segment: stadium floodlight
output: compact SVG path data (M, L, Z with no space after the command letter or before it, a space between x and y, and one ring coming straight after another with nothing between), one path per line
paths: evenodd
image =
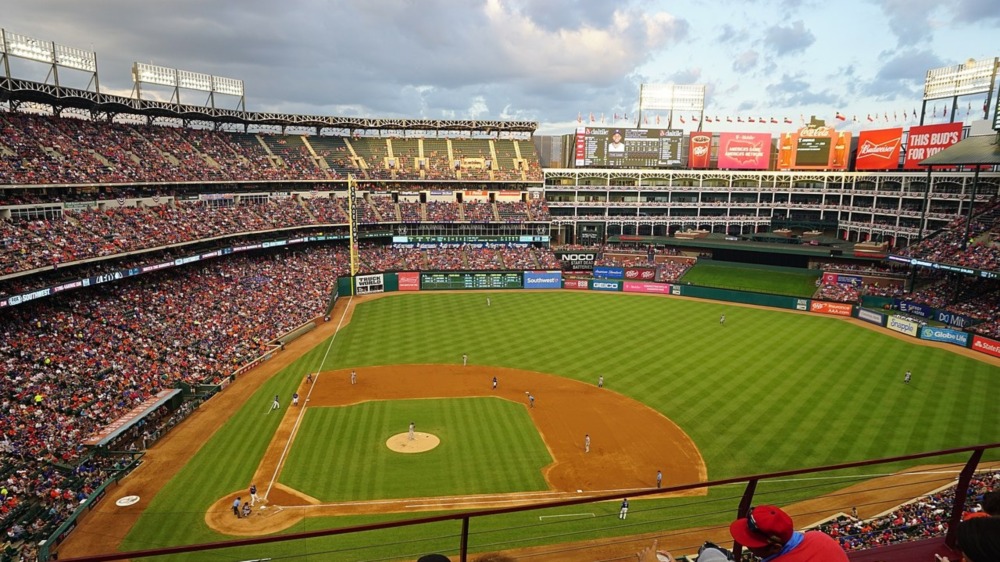
M212 91L216 93L241 97L244 96L244 82L241 80L216 76L212 76Z
M4 30L4 53L8 55L49 64L55 64L56 62L54 42L49 41L44 41L32 38L21 34L10 32Z
M177 70L177 87L193 90L208 92L212 92L212 78L209 74L193 72L184 70Z
M133 62L133 82L161 85L173 87L177 87L177 73L176 69L143 63Z
M92 51L87 51L56 44L55 47L55 64L65 67L78 70L95 73L97 72L97 60L96 53Z
M705 85L648 84L642 84L640 88L640 110L691 111L702 112L704 108L705 92Z
M1000 59L994 58L977 61L970 59L965 63L957 65L927 70L925 81L923 100L929 100L988 92L992 90L995 80Z

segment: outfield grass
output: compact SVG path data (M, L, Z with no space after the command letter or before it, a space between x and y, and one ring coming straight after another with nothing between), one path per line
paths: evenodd
M800 297L811 297L816 291L815 281L823 274L820 270L810 270L761 266L750 264L738 264L729 262L717 263L700 261L689 269L680 280L681 283L688 283L700 286L777 294Z
M725 303L636 295L566 292L494 293L488 309L482 294L398 294L358 306L351 322L335 339L324 369L404 363L458 363L465 352L473 363L547 372L592 383L602 373L608 389L636 398L680 424L701 450L711 479L905 454L996 441L1000 418L994 395L1000 369L941 349L920 346L834 318L735 306ZM204 524L204 512L219 496L245 489L278 422L278 416L263 416L274 394L291 395L303 372L316 369L327 348L325 342L267 382L152 502L124 543L126 549L222 540ZM607 504L587 506L594 518L561 522L559 541L666 528L705 524L682 515L706 510L684 499L642 502L634 508L663 514L620 526L612 516L618 506ZM479 551L496 542L516 547L543 540L519 526L539 526L538 513L492 517L474 530L498 528L495 534L474 539ZM307 519L291 531L344 526L373 518ZM715 519L728 519L740 490L714 490L708 498L725 500ZM382 542L364 534L332 540L330 550ZM307 547L301 544L269 549L269 555L293 554ZM429 535L433 530L396 531L393 540ZM912 369L914 382L904 386L901 375ZM346 553L318 559L359 559ZM728 316L724 327L717 322L722 311ZM433 477L421 470L414 478ZM831 487L815 487L817 495ZM669 450L663 462L669 468Z
M541 471L552 459L523 405L491 397L431 400L407 400L368 402L353 406L308 408L280 477L281 482L318 499L329 502L336 501L513 492L548 489ZM416 455L396 453L383 446L389 437L406 431L410 420L421 420L416 430L437 435L442 443L433 450Z

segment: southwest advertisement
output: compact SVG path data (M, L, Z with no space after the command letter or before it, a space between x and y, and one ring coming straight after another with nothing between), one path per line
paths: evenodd
M893 170L899 168L899 160L903 128L898 128L864 131L860 132L855 166L857 170Z
M718 168L727 169L767 170L770 164L771 142L771 133L719 133Z
M557 289L562 288L562 276L560 271L525 271L523 275L523 285L525 289Z

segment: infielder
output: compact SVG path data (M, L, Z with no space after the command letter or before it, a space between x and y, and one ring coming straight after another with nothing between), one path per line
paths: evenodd
M604 383L604 379L603 375L600 375L598 379L598 386L599 388L603 388Z
M351 384L354 385L356 384L357 378L356 372L357 371L353 370L351 371L350 380Z
M531 408L535 407L534 406L535 399L533 395L529 393L528 397L529 403L529 407Z
M466 366L467 366L468 356L467 354L463 354L462 357L462 361L463 367Z
M585 453L589 453L590 449L591 439L588 433L585 436L584 443Z
M496 376L495 375L492 379L492 390L496 390L498 385L498 380Z

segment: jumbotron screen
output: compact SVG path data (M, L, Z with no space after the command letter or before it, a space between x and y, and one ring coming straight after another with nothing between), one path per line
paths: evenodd
M640 168L681 166L682 162L682 140L684 136L683 130L675 129L644 129L609 127L579 127L576 132L575 147L575 166L580 167L607 167Z

